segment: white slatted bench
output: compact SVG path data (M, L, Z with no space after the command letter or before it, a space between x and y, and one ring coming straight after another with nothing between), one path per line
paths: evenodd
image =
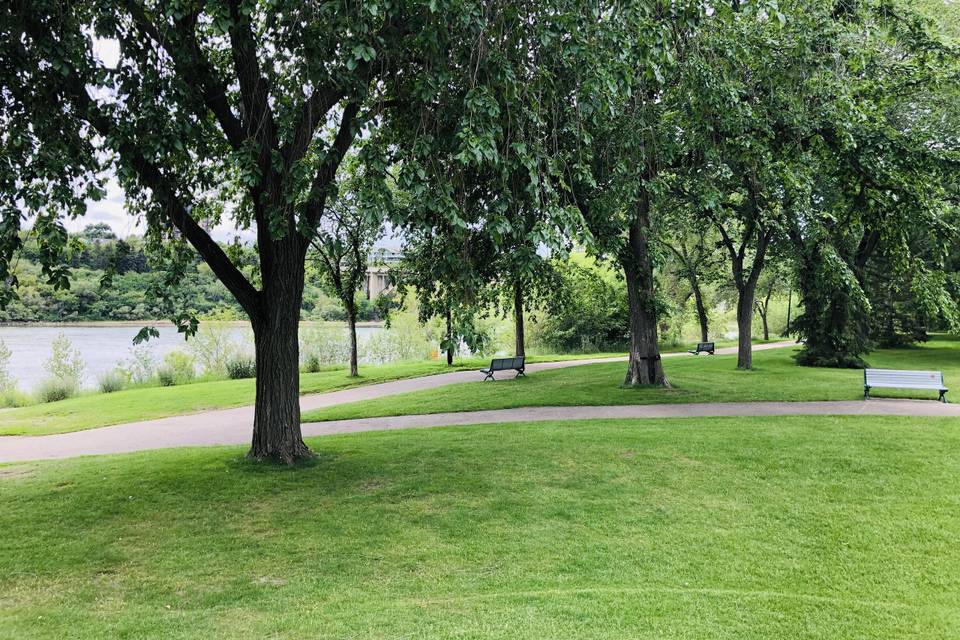
M945 385L942 372L936 371L921 371L878 369L864 369L864 399L869 399L871 388L896 388L934 390L939 392L939 400L945 402L948 389Z

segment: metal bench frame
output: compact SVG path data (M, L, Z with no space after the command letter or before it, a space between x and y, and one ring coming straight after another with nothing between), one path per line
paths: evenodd
M503 371L516 370L517 374L515 377L525 376L525 356L518 356L509 358L496 358L492 359L490 367L486 369L481 369L480 372L485 374L484 381L491 380L495 380L494 373L498 371Z
M710 355L715 355L715 342L699 342L695 350L688 350L688 353L695 355L699 355L701 353L707 353Z
M877 369L864 369L864 400L869 399L871 388L894 388L932 390L940 392L938 400L947 403L946 394L948 390L945 384L942 371L924 371Z

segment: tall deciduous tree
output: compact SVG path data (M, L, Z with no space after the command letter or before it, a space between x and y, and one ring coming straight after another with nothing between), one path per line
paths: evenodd
M393 1L92 0L65 3L52 0L11 0L0 9L0 82L2 86L3 218L0 228L0 277L8 279L23 214L36 216L48 280L67 287L69 272L60 265L65 239L61 218L84 214L86 200L101 196L104 172L113 171L126 191L128 205L147 222L153 236L184 239L200 254L249 315L255 336L257 363L256 406L250 457L290 463L311 453L302 441L299 422L297 328L304 281L305 259L342 159L360 133L401 107L409 113L465 109L442 86L476 80L501 34L523 23L507 20L481 0ZM238 227L256 229L259 281L248 279L206 229L229 218ZM104 42L118 45L118 59L97 55ZM413 126L399 143L412 145L420 130ZM178 317L188 332L196 325L189 317Z
M950 182L955 174L957 117L939 105L944 95L955 95L957 88L951 72L957 66L952 54L926 33L922 19L889 3L865 3L839 16L820 17L820 32L832 50L830 73L807 85L810 122L815 122L815 134L804 145L803 163L798 163L787 186L791 211L786 229L794 249L798 283L804 310L794 325L805 343L797 361L806 365L862 367L880 327L890 321L897 289L908 289L924 316L934 316L952 307L944 279L937 274L955 233L944 217ZM880 283L870 282L869 273L879 267L885 270ZM915 242L924 236L933 242Z
M351 377L358 377L357 310L356 296L364 282L373 245L384 235L384 224L391 202L391 195L382 175L372 174L355 156L344 162L343 177L338 185L338 191L324 211L317 234L312 243L314 260L322 282L342 303L346 314L350 344L349 368Z
M669 122L664 96L687 52L687 42L705 16L705 8L698 2L658 2L612 3L598 8L594 21L579 30L574 52L591 51L593 55L567 57L570 66L563 74L575 81L565 105L573 105L574 113L561 125L559 139L568 159L564 183L571 202L578 207L588 231L587 243L593 252L615 258L625 273L630 314L630 351L625 385L668 385L658 346L657 311L654 276L655 242L652 205L656 182L676 160L676 127Z

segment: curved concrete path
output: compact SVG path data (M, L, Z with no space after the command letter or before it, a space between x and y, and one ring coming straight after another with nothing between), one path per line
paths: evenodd
M868 402L756 403L641 405L606 407L546 407L352 420L303 424L304 436L387 429L519 421L630 418L855 414L859 415L960 416L960 406L924 401L894 401L875 400ZM249 442L254 410L248 406L46 436L0 436L0 463L31 460L129 452L173 447L242 444ZM306 410L449 385L480 380L476 371L460 371L358 387L328 393L302 396L301 407ZM527 366L530 372L620 360L626 358L605 358L540 363ZM753 346L755 351L792 346L792 341ZM717 350L721 354L736 353L734 347ZM669 358L688 354L663 354Z
M516 422L618 419L826 415L940 417L960 417L960 406L928 400L898 400L875 399L866 401L706 403L599 406L539 407L342 420L302 424L303 436L316 436L382 430ZM206 424L190 429L166 429L157 433L144 433L141 426L123 425L57 435L30 437L7 437L0 440L0 462L9 462L128 452L185 446L204 446L249 443L249 430L235 425Z

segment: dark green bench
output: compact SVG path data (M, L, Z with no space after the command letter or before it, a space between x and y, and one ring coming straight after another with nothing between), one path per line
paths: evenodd
M487 376L483 380L495 380L494 373L500 371L516 370L518 374L514 377L524 376L525 360L525 356L519 356L510 358L496 358L492 360L489 368L479 370Z
M707 353L714 356L715 350L715 342L699 342L695 350L688 350L688 352L694 355L698 355L701 353Z

